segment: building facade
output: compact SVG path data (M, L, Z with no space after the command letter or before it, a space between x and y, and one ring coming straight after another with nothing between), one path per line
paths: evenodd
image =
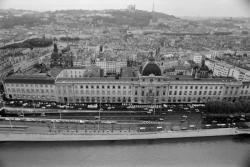
M206 64L210 70L211 69L213 71L213 75L216 76L228 77L232 77L236 79L236 80L243 81L250 81L250 71L245 69L240 68L232 65L230 65L224 62L220 62L215 60L206 60Z
M49 101L54 101L62 103L112 103L147 104L181 103L204 103L211 100L226 101L233 101L241 99L250 100L250 84L246 82L238 81L232 78L195 78L191 76L166 76L162 75L160 67L152 61L148 61L144 66L138 75L129 77L102 77L94 75L92 76L84 77L84 74L78 74L79 70L74 70L75 74L71 76L71 72L63 70L54 78L48 76L26 77L8 77L4 83L7 98L12 99L36 100Z

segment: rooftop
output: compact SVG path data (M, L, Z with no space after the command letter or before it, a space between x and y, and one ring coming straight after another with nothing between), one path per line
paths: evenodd
M46 75L13 75L15 76L10 76L6 78L4 82L7 83L16 83L33 84L54 84L55 82L56 81L52 78Z

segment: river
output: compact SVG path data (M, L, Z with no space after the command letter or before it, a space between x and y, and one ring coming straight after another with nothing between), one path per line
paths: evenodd
M109 141L105 142L8 142L0 143L0 167L97 167L101 166L110 167L174 167L244 167L250 167L250 137L221 137L177 139L154 140L136 141L117 141L113 142Z

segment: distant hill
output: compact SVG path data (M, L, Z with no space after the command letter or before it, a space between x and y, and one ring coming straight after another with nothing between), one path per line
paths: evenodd
M56 23L55 15L61 14L70 16L74 16L75 20L85 16L92 19L92 24L117 25L142 26L147 26L150 22L153 17L152 12L145 11L139 10L135 10L135 12L130 12L127 10L100 10L96 11L86 10L59 10L52 12L37 12L22 10L6 10L0 9L0 15L4 16L8 15L8 17L4 17L0 22L0 27L5 28L11 28L17 25L24 25L28 27L36 25L48 23L52 22ZM155 12L154 15L155 17L160 18L171 20L175 20L179 18L169 15L163 13ZM49 14L50 18L48 22L44 22L42 18L45 14ZM111 17L107 17L108 14Z

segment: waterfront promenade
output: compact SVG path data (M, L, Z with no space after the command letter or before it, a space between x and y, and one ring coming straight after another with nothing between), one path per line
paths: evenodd
M157 139L180 138L191 138L202 137L225 136L230 136L244 134L250 134L250 130L244 131L239 130L236 128L223 128L219 129L215 129L193 130L184 131L154 132L123 132L115 131L112 133L95 132L91 133L80 132L54 133L56 132L48 133L33 133L11 132L0 132L0 141L94 141L117 140L134 140Z

